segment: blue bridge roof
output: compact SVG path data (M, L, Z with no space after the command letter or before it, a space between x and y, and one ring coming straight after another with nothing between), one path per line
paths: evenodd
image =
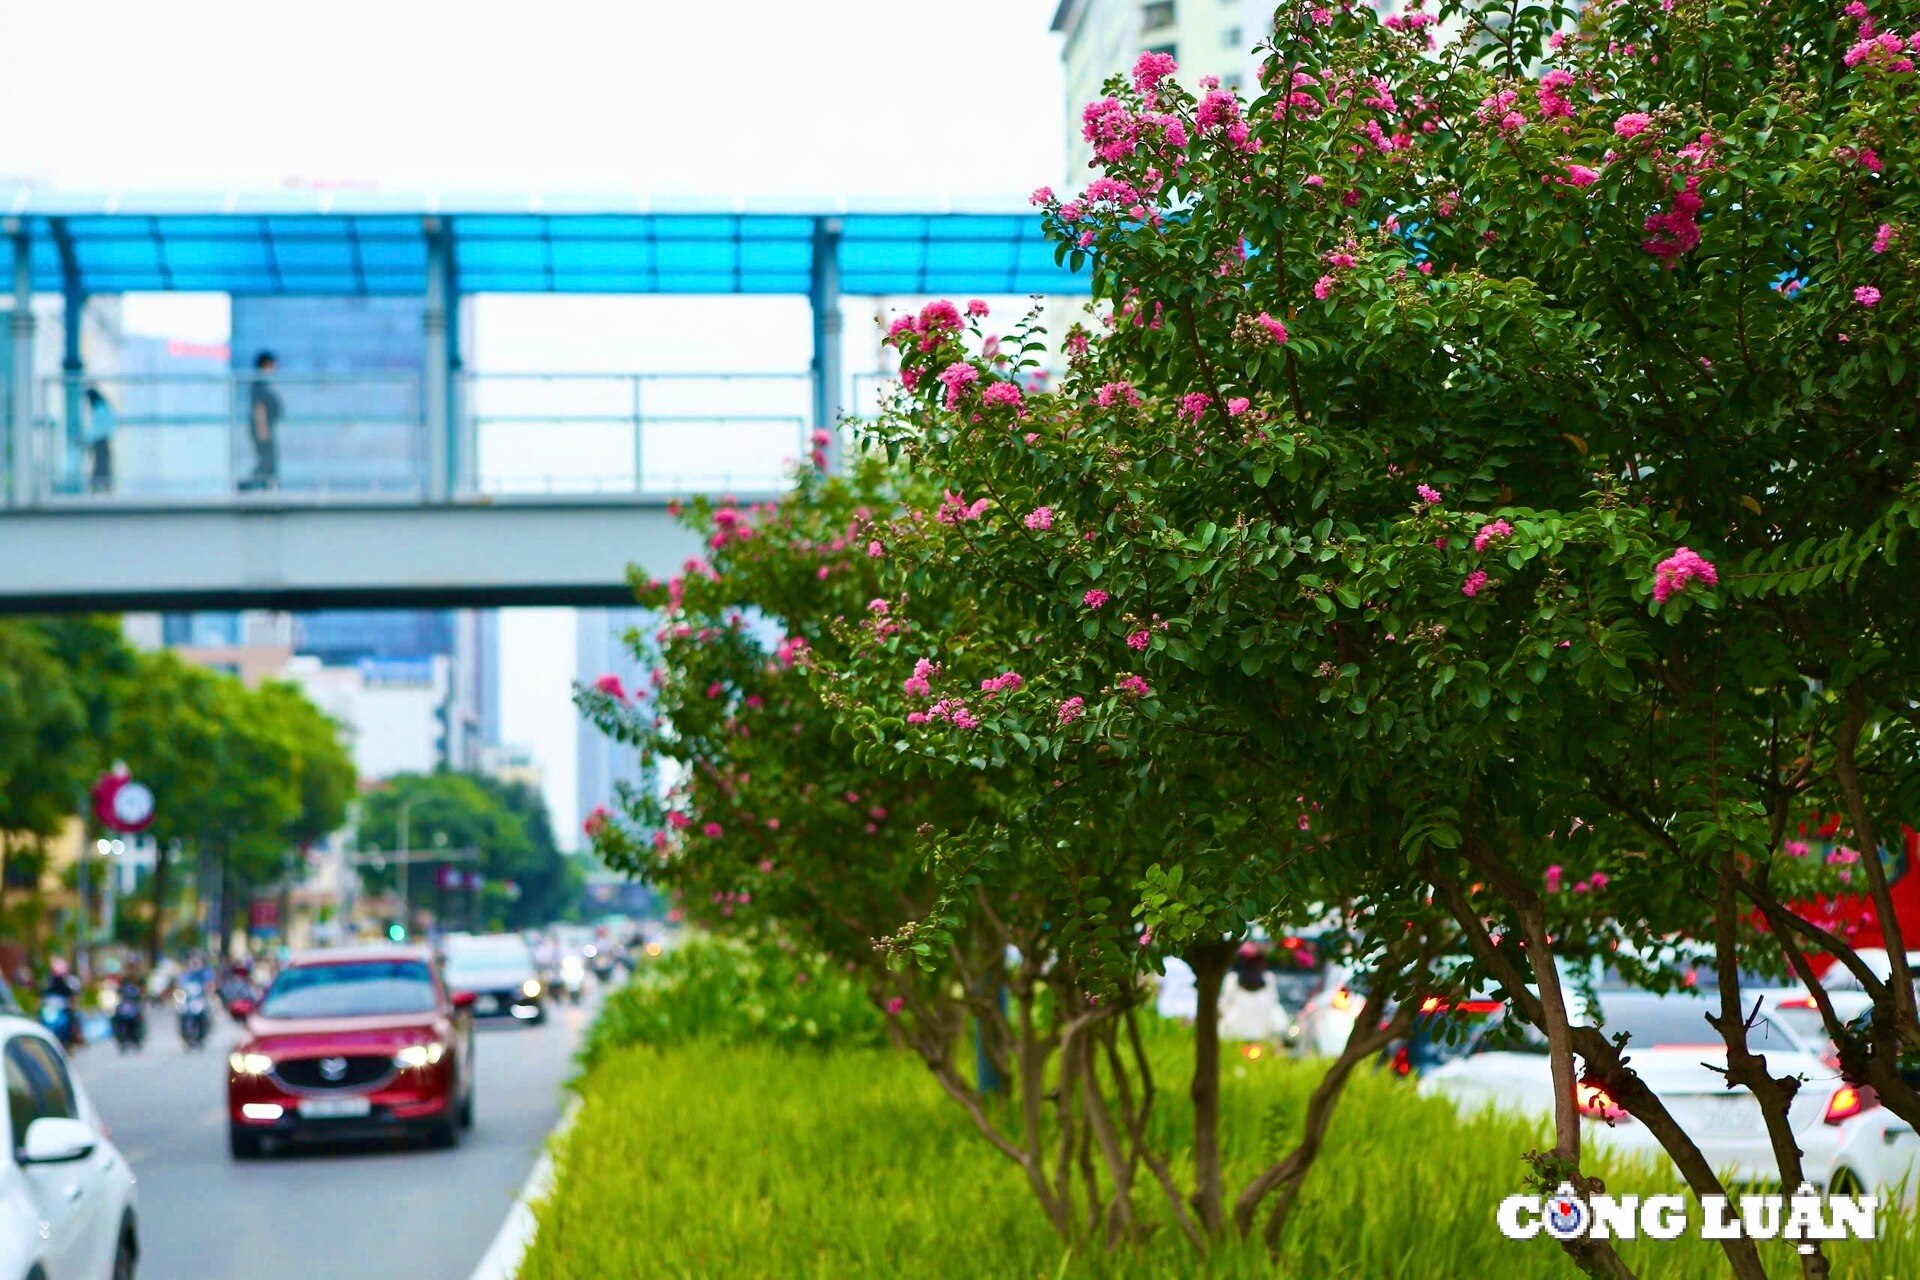
M840 289L847 294L1085 294L1088 281L1057 265L1035 212L1011 201L969 207L789 202L760 209L745 202L670 203L636 197L404 197L380 193L289 191L241 195L91 194L21 187L0 190L0 210L30 235L35 289L59 291L70 269L83 292L206 291L245 295L414 295L424 291L429 220L436 218L450 240L457 286L464 292L519 293L806 294L810 285L815 227L822 217L838 220Z

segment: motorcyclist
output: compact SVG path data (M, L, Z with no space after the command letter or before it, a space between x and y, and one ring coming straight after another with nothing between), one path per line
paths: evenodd
M84 1034L81 1025L79 1002L80 986L63 958L55 957L50 961L48 975L41 992L43 1015L49 1010L59 1010L56 1019L50 1023L44 1015L42 1020L56 1031L65 1048L72 1049L84 1044Z
M115 1004L112 1013L112 1023L116 1039L123 1049L140 1047L145 1035L144 981L137 967L130 964L120 976Z

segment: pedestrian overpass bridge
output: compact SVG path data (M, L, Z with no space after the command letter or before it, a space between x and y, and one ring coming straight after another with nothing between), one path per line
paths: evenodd
M752 207L744 201L665 205L636 197L447 199L350 192L199 196L0 189L13 288L0 514L0 611L623 604L630 564L655 577L674 572L699 546L667 513L671 500L699 492L749 501L775 497L823 430L828 466L838 459L840 421L871 410L883 375L846 374L841 297L1085 295L1087 280L1059 265L1033 214L1014 202ZM258 375L243 367L165 376L87 367L80 335L88 297L151 291L218 292L236 296L419 297L423 303L419 369L379 374L276 369L270 383L283 408L273 486L251 485L250 405ZM492 373L467 367L460 321L463 295L528 294L804 295L810 302L812 366L787 372ZM35 295L59 295L60 371L36 367ZM99 422L110 422L112 467L103 482L89 449Z

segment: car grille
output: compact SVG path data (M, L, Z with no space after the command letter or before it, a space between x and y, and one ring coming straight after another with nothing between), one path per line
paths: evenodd
M394 1072L391 1057L366 1055L344 1056L327 1055L322 1057L284 1060L276 1063L273 1073L275 1079L286 1088L298 1091L317 1092L364 1089L382 1082ZM322 1063L345 1063L336 1080L322 1069Z

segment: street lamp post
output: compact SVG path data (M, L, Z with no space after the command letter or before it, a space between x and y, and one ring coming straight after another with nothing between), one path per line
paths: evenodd
M410 860L407 855L409 850L409 814L415 799L410 798L400 803L397 817L398 853L400 865L400 890L401 912L400 922L404 933L410 937L412 930L410 914Z

